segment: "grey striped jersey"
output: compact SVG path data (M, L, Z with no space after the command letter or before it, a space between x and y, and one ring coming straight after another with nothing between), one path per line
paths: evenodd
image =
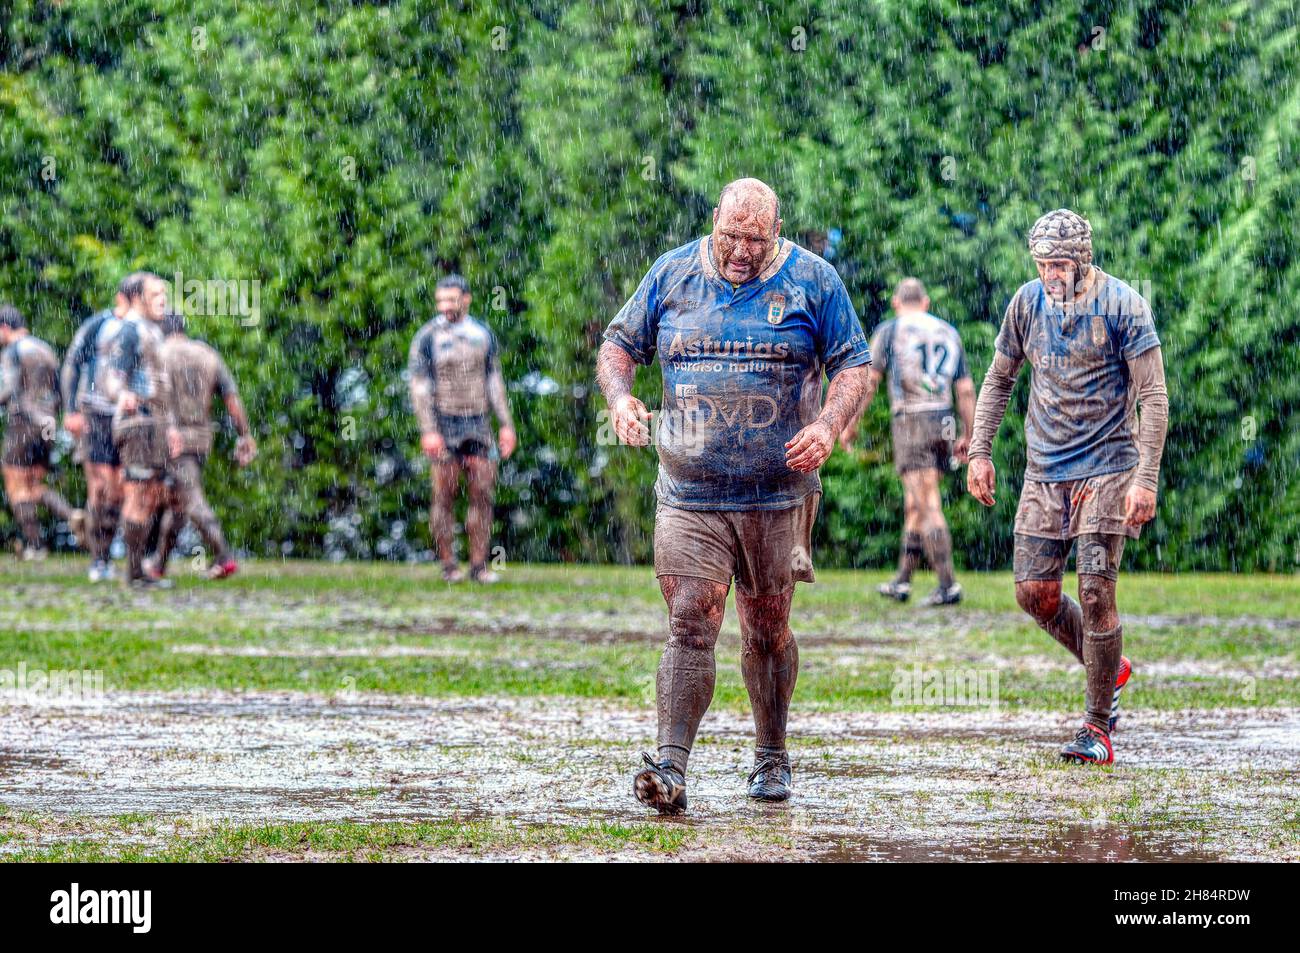
M891 409L895 414L952 409L954 382L970 376L959 332L950 324L928 312L909 312L884 322L875 331L869 347L873 366L887 378Z

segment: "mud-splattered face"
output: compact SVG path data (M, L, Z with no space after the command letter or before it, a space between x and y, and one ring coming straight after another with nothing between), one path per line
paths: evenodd
M1058 301L1063 301L1074 297L1077 283L1080 279L1077 263L1071 259L1035 259L1035 264L1040 278L1049 296Z
M453 287L448 288L439 288L435 290L435 303L438 312L449 321L457 321L467 313L471 296Z
M729 195L714 212L713 249L719 271L731 283L740 284L758 275L771 257L778 237L781 223L776 217L776 209L769 197L755 191L734 196Z

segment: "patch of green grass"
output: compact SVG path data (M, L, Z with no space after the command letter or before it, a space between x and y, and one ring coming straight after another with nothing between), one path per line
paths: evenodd
M182 573L172 592L139 595L85 583L79 561L55 560L42 565L6 563L0 570L0 670L100 670L108 690L300 691L346 698L350 692L436 696L555 696L649 702L666 622L664 605L648 568L551 566L508 567L499 586L447 585L432 566L252 562L241 575L215 586ZM999 670L998 699L1006 708L1077 708L1082 694L1082 672L1069 656L1016 608L1009 573L965 574L966 602L951 611L885 602L872 591L884 572L819 572L817 585L799 588L791 626L802 640L798 703L833 709L892 709L895 672L918 663L929 669ZM1292 670L1300 666L1297 631L1287 618L1300 617L1300 587L1290 575L1145 575L1122 576L1119 595L1128 648L1138 667L1126 704L1155 710L1300 704ZM733 605L729 605L718 653L717 705L743 710L748 702L738 667L739 637ZM1143 667L1150 661L1194 663L1186 675L1159 675Z
M212 862L281 859L362 860L367 861L401 859L406 854L449 852L470 856L501 852L542 851L578 846L591 853L628 851L670 854L682 848L690 829L650 823L615 823L510 825L482 820L399 823L351 823L341 822L222 825L195 833L170 833L158 844L126 844L99 837L78 837L19 848L0 855L0 860L15 862Z

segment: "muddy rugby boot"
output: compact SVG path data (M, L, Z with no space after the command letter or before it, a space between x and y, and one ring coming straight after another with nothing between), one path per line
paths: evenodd
M1059 754L1064 762L1087 763L1110 764L1114 762L1113 751L1108 734L1090 724L1085 723L1078 731L1073 741L1064 746Z
M215 581L227 578L237 573L239 568L236 560L232 559L227 559L223 561L215 563L208 569L205 575L208 580Z
M1130 660L1126 657L1121 657L1120 665L1113 694L1112 708L1108 726L1110 734L1115 731L1119 716L1119 709L1121 693L1131 677L1132 667Z
M633 778L633 792L638 801L657 810L660 814L671 815L684 813L687 806L685 778L667 759L657 763L648 753L642 753L644 765Z
M443 581L449 583L458 583L464 581L466 577L464 572L454 563L445 563L442 567L441 574Z
M792 792L791 782L792 778L788 753L774 756L765 756L757 760L755 767L748 777L748 796L753 799L770 802L779 802L787 800Z
M900 602L907 602L910 597L911 588L910 583L891 581L879 585L877 591L882 595Z
M938 587L923 600L922 605L932 607L957 604L961 602L963 593L962 588L959 584L954 583L951 587Z

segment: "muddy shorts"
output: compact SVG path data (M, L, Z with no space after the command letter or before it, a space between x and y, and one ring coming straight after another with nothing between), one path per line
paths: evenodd
M914 470L933 469L945 472L949 469L953 451L953 441L944 436L955 432L955 419L952 410L936 410L893 414L891 427L896 471L900 474Z
M1016 583L1034 580L1061 580L1064 574L1067 558L1074 541L1067 539L1055 539L1016 534L1014 554L1014 575ZM1127 536L1115 534L1083 534L1077 538L1076 572L1081 575L1098 575L1114 581L1117 577Z
M115 467L120 466L120 457L113 439L111 415L86 412L84 416L85 426L80 443L80 451L83 462L109 465Z
M165 483L179 494L192 493L195 489L202 490L202 477L207 455L198 453L188 452L167 461Z
M707 579L729 587L734 577L738 589L749 595L776 595L790 590L796 581L814 583L811 537L821 495L816 491L790 508L778 510L702 511L680 509L660 502L656 510L654 545L655 576L676 575Z
M1131 470L1057 483L1042 483L1026 480L1023 486L1014 525L1014 533L1044 538L1069 540L1087 534L1111 534L1139 538L1141 528L1125 524L1125 496L1136 471Z
M463 416L438 414L437 419L439 431L443 437L447 448L440 462L462 462L468 457L484 457L495 460L498 455L486 415L475 415Z
M132 421L129 426L118 426L114 434L116 445L120 456L124 479L129 482L146 482L164 479L169 459L166 444L166 426L157 418L145 417L140 421Z
M40 423L12 413L5 423L3 441L0 445L0 461L6 467L35 468L49 468L51 442L45 439L45 434ZM53 427L48 430L52 433Z

